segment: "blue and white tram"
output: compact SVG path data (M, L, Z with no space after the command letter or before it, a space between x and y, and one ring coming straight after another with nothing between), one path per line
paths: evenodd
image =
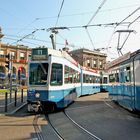
M59 108L63 108L67 106L75 100L76 98L86 94L92 94L98 92L100 92L100 75L95 71L91 69L81 67L73 58L64 51L59 51L47 48L35 48L37 49L32 49L32 57L28 64L29 69L28 90L27 97L28 107L28 111L38 111L40 107L45 108L45 110L52 110L56 107Z
M81 67L81 77L82 75L81 80L82 78L81 83L81 95L84 95L96 93L100 92L100 74L97 73L97 71L89 68L83 67Z
M70 104L70 103L74 101L74 99L81 95L81 87L80 78L81 70L79 64L66 53L66 52L54 50L46 48L40 48L36 49L32 49L32 57L30 61L29 62L29 74L27 99L28 105L28 111L38 111L38 110L40 106L45 107L45 109L52 109L55 107L59 108L63 108Z
M101 73L100 86L100 91L103 92L107 92L108 90L108 74L107 73L103 73L102 75Z
M111 63L110 62L109 71L109 85L108 87L109 93L113 100L117 101L119 104L126 108L130 110L133 110L140 111L140 50L139 50L132 53L128 53L123 56L122 56Z

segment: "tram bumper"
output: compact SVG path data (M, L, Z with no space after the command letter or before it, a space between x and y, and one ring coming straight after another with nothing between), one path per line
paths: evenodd
M41 107L39 100L38 102L32 103L28 103L28 112L38 112L40 109L40 105Z

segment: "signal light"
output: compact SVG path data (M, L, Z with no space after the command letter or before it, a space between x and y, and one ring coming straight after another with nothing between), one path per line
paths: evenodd
M7 57L9 61L10 59L10 54L5 55L6 59Z
M8 61L5 62L7 65L4 66L8 68L9 70L10 68L10 61Z
M5 67L7 67L9 71L11 68L11 64L12 66L11 61L11 57L10 53L4 56L7 58L8 58L8 60L4 62L6 63Z
M19 67L19 71L22 71L22 67Z

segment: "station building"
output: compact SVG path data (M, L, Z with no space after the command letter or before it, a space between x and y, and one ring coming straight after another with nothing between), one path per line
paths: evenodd
M6 66L6 60L7 62L6 54L7 56L10 52L12 55L12 68L11 70L13 82L14 80L16 84L17 83L21 84L21 79L24 79L25 82L28 76L28 64L29 56L31 55L31 51L32 49L27 46L22 45L18 45L16 46L4 44L0 44L0 84L3 83L6 78L8 79L8 75L9 71L5 66ZM71 51L70 53L67 48L63 48L63 50L68 51L69 54L82 66L88 67L99 71L100 72L104 71L105 70L106 60L107 55L98 51L92 51L84 48ZM23 85L26 85L26 83L23 83Z
M104 53L102 53L98 51L93 51L83 48L79 49L78 49L70 52L71 55L80 65L91 68L96 70L103 71L105 70L106 62L107 55Z
M5 67L7 59L6 56L7 55L11 53L12 55L12 67L11 71L12 75L12 79L15 80L16 83L20 83L20 80L23 79L24 79L25 82L26 80L28 75L27 66L29 58L29 57L31 54L31 49L27 46L19 45L15 46L4 44L0 44L0 84L2 84L7 77L8 80L8 76L9 72L8 68ZM22 83L25 84L27 83Z

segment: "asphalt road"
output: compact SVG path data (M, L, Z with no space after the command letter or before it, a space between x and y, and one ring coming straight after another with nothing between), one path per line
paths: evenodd
M65 110L68 115L75 121L89 131L98 137L103 140L139 140L140 138L140 118L139 116L128 111L115 104L108 99L108 97L107 93L100 93L95 95L85 96L78 99L72 104L67 108ZM37 139L33 125L33 120L35 115L27 113L27 107L24 107L24 108L15 114L11 116L0 116L0 139L7 140L16 140L33 139ZM71 140L78 139L89 139L88 136L82 134L82 133L79 129L75 130L73 125L66 119L68 118L62 118L64 117L63 112L59 112L50 114L49 115L52 120L56 125L56 129L59 129L61 133L66 137L64 138L68 140L71 139ZM46 119L45 119L43 113L40 117L38 121L40 129L46 138L51 139L53 140L58 139L51 130L51 129Z
M86 100L80 101L82 100L78 99L77 102L66 109L67 113L78 123L83 126L92 133L104 140L139 140L140 138L140 118L138 115L131 113L117 105L107 99L103 100L90 100L84 101ZM97 96L99 95L94 95Z

